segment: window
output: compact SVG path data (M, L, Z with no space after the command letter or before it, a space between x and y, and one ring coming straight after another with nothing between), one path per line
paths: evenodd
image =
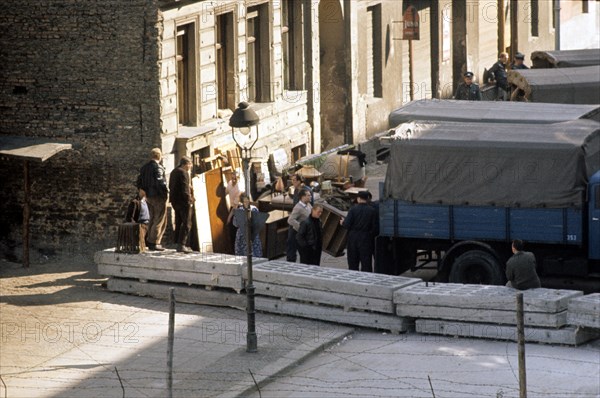
M582 0L582 13L589 13L589 4L588 0Z
M192 152L193 174L198 175L210 170L211 166L210 162L207 163L205 159L210 157L210 147L209 146L198 149L200 150Z
M382 97L382 33L381 10L381 3L367 8L368 19L367 20L367 95L374 97Z
M234 50L235 46L233 24L233 12L222 14L217 16L216 21L217 36L216 41L216 48L217 88L218 108L235 110L235 89L234 76L235 72L234 65Z
M283 70L284 88L288 90L300 90L304 89L303 50L302 14L303 10L303 6L301 1L293 0L285 0L281 3L282 23L282 42Z
M534 37L538 37L539 35L539 7L538 0L531 0L530 3L530 10L531 16L530 20L531 36Z
M306 146L305 144L294 147L291 151L292 159L292 163L296 162L303 157L306 156Z
M195 33L194 24L188 24L177 27L176 55L177 69L177 104L178 124L183 125L192 126L196 124L196 98L195 57Z
M247 92L249 101L258 102L271 102L271 97L270 76L271 72L270 43L271 45L269 26L268 2L254 7L249 7L246 15L247 21L247 65L248 83Z

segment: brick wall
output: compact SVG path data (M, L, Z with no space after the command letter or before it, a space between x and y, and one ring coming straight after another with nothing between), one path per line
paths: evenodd
M116 238L116 225L122 217L128 200L135 192L134 184L139 168L146 161L150 148L161 145L160 107L158 77L158 38L160 29L156 0L3 0L0 6L0 135L16 135L46 137L73 144L73 150L64 152L43 163L31 165L32 191L32 214L31 218L32 260L39 254L76 254L91 255L96 248L114 246ZM11 259L20 258L23 188L22 161L0 158L0 256Z

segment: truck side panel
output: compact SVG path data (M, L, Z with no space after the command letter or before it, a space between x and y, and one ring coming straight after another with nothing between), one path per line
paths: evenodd
M531 242L564 244L579 246L583 245L583 236L582 213L580 209L571 208L565 209L524 209L471 206L420 205L391 199L380 202L380 235L392 237L460 240L505 241L517 238Z
M427 205L417 205L395 200L387 200L380 203L380 235L385 236L394 237L448 239L450 238L449 206Z
M458 240L506 240L506 208L457 206L453 208L454 232L454 237Z
M583 237L582 234L582 211L569 208L570 209L510 209L510 233L511 237L517 238L530 242L581 245Z

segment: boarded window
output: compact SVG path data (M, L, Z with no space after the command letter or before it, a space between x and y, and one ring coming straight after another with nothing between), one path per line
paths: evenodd
M235 46L233 24L233 12L222 14L217 16L216 20L217 40L216 47L217 53L216 57L217 79L217 91L218 105L219 109L227 109L234 110L235 106L234 51Z
M539 7L538 0L531 0L530 3L530 13L531 17L530 18L531 36L534 37L538 37L539 35Z
M305 144L294 147L291 151L292 157L292 163L294 163L303 157L306 156L306 146Z
M196 103L195 50L195 34L194 23L177 26L176 56L177 68L177 107L178 123L181 125L192 126L196 125Z
M281 4L282 22L282 45L283 69L284 89L289 90L300 90L304 89L304 64L303 60L304 56L303 34L302 29L303 13L302 9L303 5L302 1L292 0L283 0Z
M367 20L367 95L374 97L382 97L382 33L381 10L381 3L367 8L368 19Z
M270 50L271 46L269 22L270 21L268 3L248 8L247 17L247 65L248 83L247 92L249 101L258 102L268 102L272 101L271 94L270 80L271 70L271 55Z

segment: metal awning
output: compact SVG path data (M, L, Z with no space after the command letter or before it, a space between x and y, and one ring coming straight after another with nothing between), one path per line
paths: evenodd
M31 180L29 174L29 165L30 161L39 162L43 162L62 151L72 149L72 145L67 143L61 143L44 138L15 136L0 136L0 157L7 157L22 160L24 165L24 196L23 221L23 267L29 267L29 224L31 200Z
M0 136L0 155L16 158L29 161L43 162L61 151L72 149L72 144L61 143L41 138L31 137L7 136Z

